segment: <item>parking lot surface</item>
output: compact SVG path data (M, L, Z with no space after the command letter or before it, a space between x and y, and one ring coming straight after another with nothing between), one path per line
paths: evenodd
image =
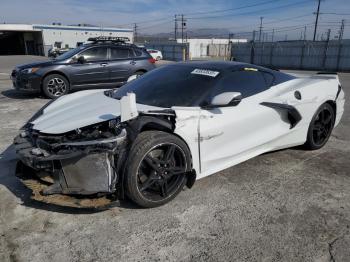
M0 261L184 261L349 261L350 251L350 74L344 73L339 74L347 98L346 109L342 120L325 147L320 150L310 152L295 148L265 154L196 182L193 188L184 190L178 197L167 205L152 209L141 209L126 200L119 206L100 212L81 211L36 203L29 200L30 193L14 175L16 160L12 144L12 140L26 120L49 100L33 95L23 95L13 90L8 75L13 65L24 59L18 56L15 61L6 58L0 61Z

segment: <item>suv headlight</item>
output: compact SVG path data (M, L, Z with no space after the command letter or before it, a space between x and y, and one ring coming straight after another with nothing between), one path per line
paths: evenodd
M38 70L40 69L38 67L34 67L32 68L23 69L21 72L27 74L33 73L37 71Z

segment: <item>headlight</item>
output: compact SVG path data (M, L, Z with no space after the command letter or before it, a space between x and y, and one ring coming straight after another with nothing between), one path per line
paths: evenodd
M21 72L27 74L34 73L40 69L38 67L34 67L32 68L23 69Z

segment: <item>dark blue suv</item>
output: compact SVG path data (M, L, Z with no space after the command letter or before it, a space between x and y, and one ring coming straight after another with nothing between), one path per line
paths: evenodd
M65 94L75 89L86 89L100 87L116 87L141 75L155 68L155 60L149 55L147 51L132 44L126 43L127 39L123 38L100 37L98 38L90 38L91 43L80 46L65 53L50 61L41 62L19 65L13 70L11 76L13 83L15 89L36 92L41 92L51 98L56 98Z

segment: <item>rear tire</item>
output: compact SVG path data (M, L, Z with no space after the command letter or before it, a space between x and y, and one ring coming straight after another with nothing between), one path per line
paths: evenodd
M136 139L130 151L126 167L126 182L125 186L127 195L132 201L143 207L149 208L159 206L168 202L177 196L183 188L187 180L186 173L191 169L191 161L190 152L186 144L179 138L169 133L158 131L144 131Z
M63 76L59 74L50 74L44 78L43 83L42 90L45 95L50 98L54 99L64 95L68 93L69 91L69 83L67 79Z
M318 109L314 115L310 123L307 136L307 140L304 145L306 149L311 150L316 150L322 148L327 142L330 136L334 126L335 118L335 114L334 110L330 104L324 102Z

